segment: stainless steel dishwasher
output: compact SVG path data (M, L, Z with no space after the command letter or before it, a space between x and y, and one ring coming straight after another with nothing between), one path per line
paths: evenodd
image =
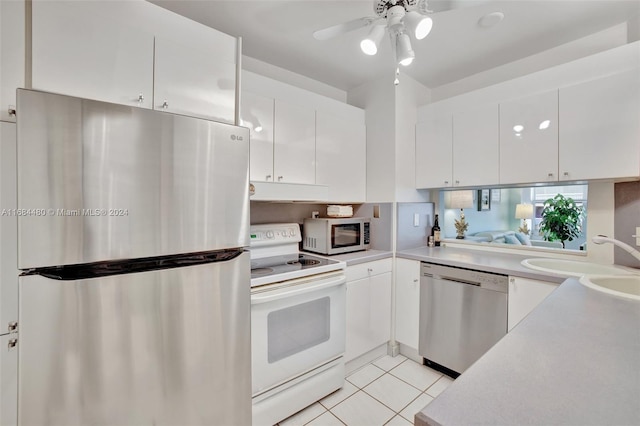
M421 266L420 297L419 355L423 357L426 364L455 378L470 366L507 333L508 276L423 262Z

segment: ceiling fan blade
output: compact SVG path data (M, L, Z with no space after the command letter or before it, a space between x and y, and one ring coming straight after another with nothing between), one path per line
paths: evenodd
M318 30L313 33L314 38L318 40L326 40L345 33L370 25L376 18L365 17L349 21L344 23Z

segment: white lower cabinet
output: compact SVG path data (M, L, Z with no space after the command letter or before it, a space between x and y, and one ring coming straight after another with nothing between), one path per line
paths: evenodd
M418 349L419 332L420 286L420 261L412 260L398 258L396 261L396 282L395 315L395 340L414 349Z
M519 277L509 276L509 282L508 305L508 332L514 327L536 307L552 292L557 288L559 284Z
M345 362L350 361L389 341L391 328L391 283L392 259L386 259L347 267L346 326L346 341Z
M0 336L0 424L4 426L12 426L17 424L17 408L18 404L17 400L18 386L17 388L18 361L17 334L5 334Z

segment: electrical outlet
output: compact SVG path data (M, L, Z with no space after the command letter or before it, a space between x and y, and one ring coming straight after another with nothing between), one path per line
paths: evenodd
M640 246L640 227L636 227L635 233L636 239L636 246Z
M380 206L378 205L374 205L373 208L373 217L376 218L380 218Z
M414 213L413 222L413 226L418 228L420 220L419 219L419 213Z

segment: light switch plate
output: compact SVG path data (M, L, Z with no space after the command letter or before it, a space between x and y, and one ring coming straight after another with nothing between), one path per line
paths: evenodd
M414 213L413 224L414 227L418 227L419 225L420 220L419 219L419 213Z
M640 246L640 227L636 227L635 233L636 237L636 246Z

